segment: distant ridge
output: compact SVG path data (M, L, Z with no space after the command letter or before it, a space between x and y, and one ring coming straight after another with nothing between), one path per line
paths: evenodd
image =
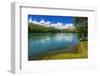
M76 28L68 27L70 28L62 28L64 29L60 28L57 28L53 26L49 26L42 24L37 24L29 22L28 23L28 32L32 33L33 31L34 33L37 32L35 33L42 32L46 33L51 32L55 33L60 32L64 32L62 33L69 32L76 32Z

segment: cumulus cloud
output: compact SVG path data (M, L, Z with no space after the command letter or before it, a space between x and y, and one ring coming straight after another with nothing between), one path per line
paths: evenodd
M50 26L51 24L51 22L50 21L46 21L42 19L39 23L42 24Z
M64 29L67 28L74 27L72 23L71 23L64 24L60 22L54 23L49 22L51 21L46 21L43 19L39 20L41 21L37 21L34 19L33 21L32 18L31 19L30 17L29 22L32 23L36 24L41 25L41 24L48 27L52 26L52 27Z
M64 24L67 26L73 26L73 24L71 23L69 24Z
M60 22L53 24L50 25L56 28L60 28L63 29L71 27L74 27L72 23L68 24L58 23Z
M38 24L40 23L35 20L33 20L32 23L37 24Z
M45 20L42 19L40 22L40 24L45 24Z
M58 22L56 25L61 26L64 24Z
M34 19L33 21L31 17L29 20L30 23L39 24L41 24L39 22Z
M47 21L46 24L49 25L50 25L50 21Z
M32 22L32 18L30 18L28 22L32 23L30 22Z

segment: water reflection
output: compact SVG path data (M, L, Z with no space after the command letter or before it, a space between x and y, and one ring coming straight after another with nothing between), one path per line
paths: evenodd
M45 52L57 50L64 49L74 45L78 43L78 39L75 33L31 33L33 34L29 34L28 38L29 36L28 41L28 53L30 57L31 55Z

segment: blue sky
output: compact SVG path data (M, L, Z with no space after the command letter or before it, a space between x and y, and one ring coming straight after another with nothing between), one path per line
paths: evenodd
M52 23L59 23L57 22L61 23L66 24L71 24L72 23L73 25L74 18L71 16L58 16L46 15L28 15L28 21L31 17L31 19L39 22L42 20L49 21Z

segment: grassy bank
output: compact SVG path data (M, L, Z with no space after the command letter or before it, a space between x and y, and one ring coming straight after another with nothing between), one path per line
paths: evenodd
M88 47L87 41L83 41L81 42L77 45L75 49L77 49L77 52L75 53L67 53L65 52L61 53L57 53L53 55L49 55L43 58L43 60L54 59L69 59L82 58L87 58L88 56L88 49L87 45Z
M81 41L78 45L74 46L73 49L65 49L61 50L57 51L59 50L56 51L44 54L34 57L32 57L28 60L48 60L61 59L72 59L83 58L87 58L88 56L88 42L86 41ZM66 50L67 50L67 51L66 52ZM74 50L74 53L73 51Z

